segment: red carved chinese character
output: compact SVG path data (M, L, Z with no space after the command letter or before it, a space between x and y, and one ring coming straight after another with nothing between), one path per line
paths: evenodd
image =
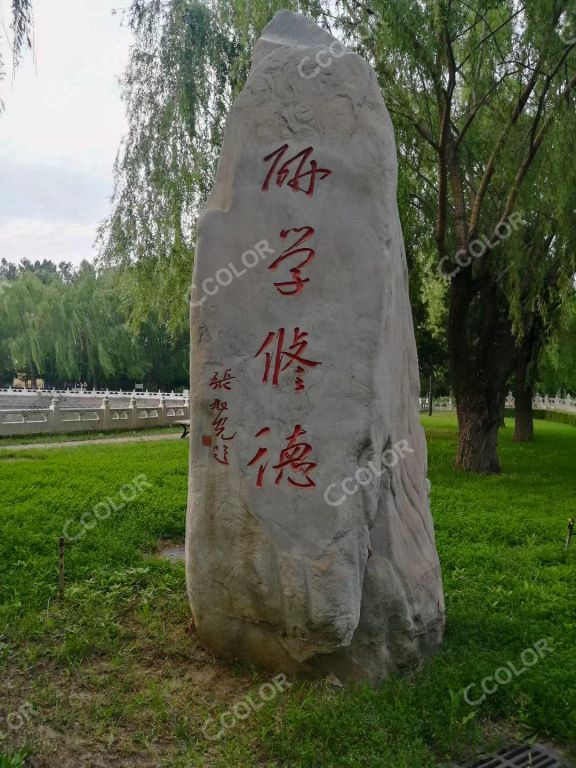
M215 460L220 463L224 465L229 465L228 456L228 446L221 446L215 445L212 450L212 455ZM223 450L221 456L217 455L220 448Z
M249 467L256 463L267 454L267 448L260 448L256 454L253 458L248 464ZM265 470L269 462L264 463L266 464L260 466L258 472L257 483L257 487L263 487L263 478ZM264 427L257 433L255 437L258 437L269 434L271 430L267 427Z
M212 423L214 429L215 435L221 439L226 441L234 439L237 433L236 432L232 435L226 436L224 433L226 426L227 418L220 418L215 419Z
M306 371L303 366L314 367L322 363L302 357L308 344L308 333L296 327L293 332L293 342L286 350L284 349L285 329L281 328L276 332L269 332L263 344L255 355L257 358L276 338L277 341L274 352L265 352L266 362L262 382L267 384L272 371L272 386L278 386L280 373L287 370L292 364L296 363L296 372L295 391L301 391L304 387L304 382L300 375Z
M300 425L296 425L292 434L288 439L288 445L281 451L279 463L272 467L279 470L275 483L276 485L280 484L285 469L289 468L295 473L302 473L306 481L305 483L300 483L288 476L288 482L298 487L313 487L317 484L308 475L317 465L316 463L304 460L312 452L312 446L304 442L297 442L298 438L307 433Z
M315 230L309 226L305 226L281 231L280 236L284 240L290 232L304 233L299 239L268 266L268 269L275 271L284 260L298 254L306 254L305 258L289 270L293 277L291 281L273 283L281 295L296 295L300 293L303 288L305 283L309 282L309 278L301 278L301 269L308 264L316 255L315 250L309 247L301 248L300 246L314 234Z
M228 417L223 417L222 415L224 411L228 410L228 406L227 402L216 399L209 407L217 412L216 418L212 422L216 436L221 438L223 440L232 440L237 433L236 432L230 436L225 436L224 432Z
M283 158L289 145L285 144L265 157L264 162L275 159L267 174L262 186L262 190L267 191L271 180L276 173L275 184L281 188L285 182L295 191L304 191L306 195L312 196L314 191L316 176L322 181L332 173L329 169L319 168L315 160L309 160L310 170L303 170L313 151L313 147L308 147L287 160L278 168L278 165ZM308 188L300 187L300 181L309 177ZM293 170L295 170L291 178L287 180Z
M299 488L315 487L316 483L309 475L318 464L306 460L313 449L309 443L297 441L306 431L300 425L296 425L292 434L287 438L288 444L281 452L279 462L273 465L273 469L278 470L274 483L279 486L283 478L285 470L291 471L297 478L288 476L287 480L291 484ZM249 466L261 461L268 452L267 448L260 448L248 465ZM268 461L264 464L260 464L257 480L257 487L263 487L263 480L265 471L268 465ZM269 433L271 428L265 427L258 432L256 437ZM298 482L301 474L306 482Z
M231 390L231 380L235 378L235 377L231 375L231 369L227 369L221 379L216 371L209 383L210 387L215 390L222 389Z
M228 410L228 405L226 401L221 401L220 399L216 398L213 403L209 406L211 410L212 409L215 410L221 413L225 410Z

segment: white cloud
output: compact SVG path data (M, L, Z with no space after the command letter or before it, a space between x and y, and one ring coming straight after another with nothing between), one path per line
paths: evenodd
M0 227L0 254L11 262L18 262L25 257L31 261L48 259L57 264L61 261L69 261L75 264L94 255L92 251L92 245L96 232L96 226L92 224L84 224L67 221L50 221L39 219L12 218Z
M0 85L0 93L7 109L0 117L0 177L3 181L0 193L0 255L13 260L21 258L63 258L76 261L94 256L91 246L97 224L107 212L107 198L112 194L112 167L120 141L127 128L118 80L127 64L131 33L121 26L121 14L112 11L127 8L130 0L34 0L35 56L27 55L12 84L10 73ZM23 236L19 243L10 238L11 221L18 229L23 221L36 222L31 229L37 235ZM51 254L68 254L60 256L37 253L40 247L48 248ZM3 3L5 26L9 4Z

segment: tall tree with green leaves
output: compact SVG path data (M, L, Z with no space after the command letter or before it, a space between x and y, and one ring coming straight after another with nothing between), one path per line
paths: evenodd
M43 303L44 285L41 279L32 272L24 272L18 279L5 286L0 297L0 331L10 358L11 366L15 373L22 375L35 386L36 380L41 376L46 364L49 348L52 343L39 310Z
M510 223L519 221L519 197L528 179L538 178L536 159L544 148L555 149L550 138L557 121L574 121L574 92L576 85L574 10L566 0L531 0L530 5L514 0L362 0L288 4L333 28L371 60L376 69L397 131L401 164L408 159L412 192L400 192L400 205L413 269L418 264L420 290L437 310L443 297L435 276L424 289L430 262L430 237L415 234L416 248L410 241L412 233L427 227L433 236L436 262L448 276L446 332L453 390L456 395L460 435L456 466L478 472L498 472L497 439L506 388L514 366L515 335L510 310L512 284L502 280ZM157 305L158 317L169 320L177 303L179 323L185 324L185 305L179 289L187 283L194 246L194 219L211 183L225 115L234 94L243 83L253 42L278 6L274 1L254 0L249 7L237 0L170 0L139 0L132 8L131 20L137 41L124 85L131 129L119 155L114 213L102 233L103 257L108 264L137 264L144 316L147 303ZM410 196L419 211L415 216L405 206Z
M17 375L33 381L41 377L54 386L83 381L100 386L132 387L135 382L145 382L148 387L167 389L187 385L188 337L183 333L174 338L156 321L153 313L136 329L128 322L132 298L125 293L124 284L112 270L96 271L93 265L85 261L75 270L65 263L57 266L46 260L42 262L23 262L17 266L0 263L0 383L8 383Z
M522 211L522 225L507 244L508 263L503 272L503 281L509 300L511 317L516 344L514 378L515 416L514 441L529 442L534 438L532 402L538 375L538 363L543 349L561 325L564 315L564 307L569 304L575 293L576 251L576 163L566 162L566 158L571 156L574 125L569 121L558 121L554 127L550 142L537 157L535 171L527 181L519 197L519 207Z
M449 277L447 340L460 431L456 467L478 472L498 472L497 438L507 384L513 369L515 342L506 287L501 278L508 252L507 236L520 215L520 195L528 179L538 177L536 159L544 147L554 152L551 136L557 120L574 126L576 78L576 9L567 2L500 0L435 0L425 3L414 0L366 0L362 2L344 2L347 29L360 40L372 58L382 84L384 96L400 137L413 135L427 152L421 188L435 200L434 232L439 265Z
M212 186L226 117L234 96L242 87L247 76L252 48L262 29L278 9L298 7L316 15L321 14L320 4L313 0L298 3L294 0L257 0L249 5L243 0L134 0L128 15L128 22L134 34L134 43L123 86L129 129L118 153L115 169L115 188L112 214L100 230L101 260L107 266L134 267L134 319L143 321L152 307L158 320L176 334L188 325L188 297L195 244L195 223L202 205Z
M116 184L112 215L99 232L102 263L121 267L124 282L132 300L131 319L134 327L146 323L152 311L155 322L167 328L175 339L188 328L187 293L190 282L194 248L195 220L213 183L225 119L236 93L241 89L246 78L255 41L277 10L287 7L304 12L327 27L334 22L328 6L314 0L299 2L256 0L248 5L242 0L173 0L168 3L147 0L133 3L128 19L136 40L123 82L130 130L120 148L116 164ZM427 217L407 203L416 193L407 173L401 180L401 207L412 220L414 233L407 250L412 276L411 287L423 376L433 375L446 387L446 358L441 297L445 290L435 270L433 255L434 244ZM410 151L418 155L422 150L412 142ZM420 201L434 208L433 201Z
M576 399L576 292L570 299L563 304L561 322L543 348L538 362L537 379L536 385L540 393L550 395L570 395Z

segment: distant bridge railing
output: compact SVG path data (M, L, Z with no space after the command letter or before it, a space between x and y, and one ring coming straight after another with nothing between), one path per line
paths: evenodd
M569 396L563 398L559 394L555 397L536 395L533 399L533 410L545 410L576 413L576 399ZM433 399L432 403L433 411L448 411L455 410L455 401L451 398L441 398L437 400ZM514 409L515 405L515 398L510 392L505 401L505 407L509 409ZM420 411L424 412L428 410L428 404L429 402L427 397L419 397L419 403Z
M42 434L59 434L96 431L131 430L169 425L190 418L188 393L157 393L115 390L19 390L8 388L0 388L0 437ZM558 396L554 397L536 395L533 400L533 409L576 413L576 398ZM9 395L9 402L32 397L49 400L50 404L44 407L1 407ZM455 410L455 401L450 397L433 400L433 411L448 412ZM428 411L428 399L422 396L419 400L419 407L422 412ZM514 397L509 393L505 403L507 408L514 408Z
M576 413L576 399L569 396L563 398L559 394L555 397L544 396L536 395L533 399L533 409L538 410L546 410ZM511 392L506 399L506 408L514 408L516 403Z
M0 387L0 397L6 395L21 397L21 398L43 396L76 397L76 396L85 398L90 397L128 398L132 397L137 398L142 398L159 397L163 395L166 398L185 398L188 394L187 389L182 393L172 391L168 392L143 390L130 390L90 389L83 387L75 387L63 389L49 388L30 389L26 388L8 387Z
M97 431L130 430L170 425L189 418L189 394L163 393L157 394L115 391L105 392L89 391L85 394L68 390L64 391L49 390L45 391L29 390L28 395L51 395L49 407L20 407L0 408L0 437L11 437L24 435L57 434ZM0 391L0 396L14 393L6 389ZM67 405L62 405L61 398L65 398ZM76 399L78 404L71 404ZM117 402L112 402L113 397Z

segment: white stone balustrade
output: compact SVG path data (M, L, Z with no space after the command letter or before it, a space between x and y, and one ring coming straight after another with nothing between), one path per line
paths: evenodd
M546 410L576 413L576 398L573 398L569 395L563 398L559 395L553 397L536 395L533 399L533 410ZM442 398L438 400L433 400L433 410L438 411L455 410L455 402L450 398ZM505 405L506 409L514 409L515 405L515 398L510 392L506 398ZM425 412L428 408L428 397L421 397L419 400L420 410Z
M0 387L0 395L40 395L51 396L50 406L45 408L27 407L0 408L0 437L11 437L21 435L50 434L62 434L79 432L125 430L138 429L169 425L189 418L189 397L186 390L184 394L174 393L127 392L102 390L20 390ZM576 413L576 398L558 396L554 397L536 395L533 400L533 409ZM440 398L433 401L433 412L453 411L456 405L452 398ZM428 410L428 398L422 396L419 400L420 410L424 412ZM510 392L506 399L506 408L514 409L514 397ZM68 403L77 399L78 406L60 405L63 398ZM128 404L110 404L115 400L127 400ZM87 398L97 399L94 405L86 403Z
M184 398L189 394L186 389L183 393L167 392L151 392L147 390L135 390L129 391L104 389L106 390L101 390L75 387L77 388L58 389L52 388L37 389L17 388L11 387L0 387L0 395L13 395L21 397L42 395L53 396L60 396L97 397L129 397L142 398L159 397L163 395L166 398Z
M45 394L52 394L50 406L45 408L14 408L0 409L0 437L11 437L23 435L50 434L61 434L96 431L128 430L164 426L172 424L189 418L189 398L187 394L163 393L153 396L148 393L137 393L105 392L96 406L78 400L78 407L61 406L59 397L65 394L67 398L73 393L69 391L61 392L50 390ZM112 405L111 399L129 397L129 405ZM35 389L31 394L39 394ZM0 390L5 394L9 390Z

